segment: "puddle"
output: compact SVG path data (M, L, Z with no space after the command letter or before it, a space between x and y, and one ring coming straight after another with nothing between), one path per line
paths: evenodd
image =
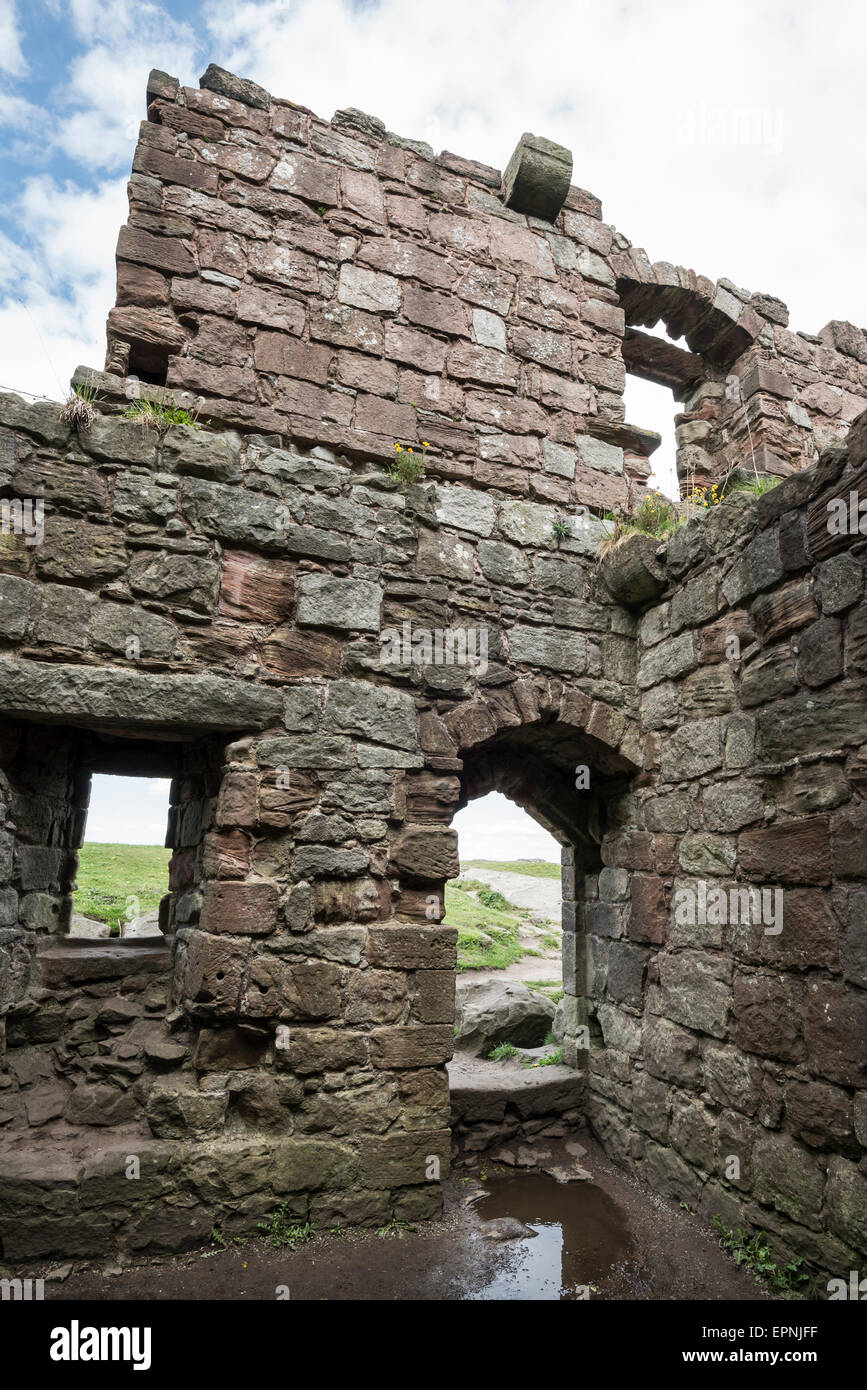
M497 1272L483 1289L465 1296L473 1300L572 1300L584 1297L583 1286L599 1287L634 1249L625 1213L608 1194L590 1182L562 1184L538 1172L489 1178L485 1184L488 1194L475 1208L483 1222L502 1217L514 1217L537 1232L535 1236L509 1242L510 1266Z

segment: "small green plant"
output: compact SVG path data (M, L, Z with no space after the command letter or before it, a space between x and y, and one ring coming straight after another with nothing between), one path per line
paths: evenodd
M551 1053L534 1060L525 1060L524 1065L530 1069L563 1064L564 1052L562 1047L558 1047Z
M613 530L600 548L600 557L607 553L625 536L635 533L646 535L659 540L665 540L676 531L686 518L679 506L667 500L658 492L650 492L631 516L616 515L606 518L613 522Z
M563 540L569 539L572 534L572 530L571 523L565 518L558 516L552 523L552 533L558 544Z
M264 1238L269 1240L273 1249L288 1248L292 1250L312 1239L314 1232L313 1224L307 1222L302 1225L291 1221L288 1215L288 1203L283 1203L277 1208L269 1222L259 1222L257 1228Z
M733 493L746 493L758 497L774 489L780 482L781 478L765 475L757 475L753 480L736 482L728 488L726 496Z
M729 1252L736 1264L749 1268L758 1282L768 1282L777 1294L787 1299L802 1297L799 1286L808 1281L809 1275L802 1269L803 1261L801 1257L797 1257L781 1268L773 1260L766 1233L761 1230L749 1240L742 1229L732 1230L726 1227L720 1216L716 1215L712 1220L721 1234L720 1244Z
M210 1250L202 1251L200 1257L203 1259L212 1257L230 1248L231 1245L239 1245L244 1243L244 1237L240 1236L232 1237L230 1241L227 1241L219 1227L215 1226L211 1230L210 1237L211 1243L215 1248Z
M195 429L200 428L197 418L199 407L191 411L172 402L163 402L145 395L141 395L133 401L124 413L125 418L136 420L144 426L156 430L161 436L174 426L185 426Z
M476 893L478 900L488 907L501 911L515 911L514 907L501 893L486 886L482 886Z
M489 1060L497 1061L509 1059L519 1055L519 1049L510 1043L502 1043L498 1045L488 1054Z
M389 1238L396 1235L398 1239L402 1239L405 1231L414 1232L415 1228L412 1224L398 1219L393 1219L377 1230L378 1237L382 1239Z
M77 429L90 429L97 415L96 406L98 399L96 388L91 379L86 382L74 384L61 412L62 421Z
M422 449L420 453L411 446L404 446L398 442L394 443L394 456L389 462L387 468L389 476L395 479L404 487L417 483L425 476L427 450L431 447L427 441L422 441Z

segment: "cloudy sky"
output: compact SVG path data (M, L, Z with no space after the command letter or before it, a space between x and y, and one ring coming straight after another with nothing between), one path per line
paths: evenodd
M351 104L378 115L396 132L503 167L523 130L554 138L574 152L574 181L602 198L604 216L651 255L781 297L790 307L792 328L816 332L832 317L867 324L867 280L862 271L867 174L863 157L864 61L867 9L860 0L731 0L725 5L697 0L423 0L166 0L0 0L0 386L63 398L75 366L103 366L105 317L114 297L113 246L126 213L125 190L150 67L162 68L191 85L213 61L325 116ZM635 384L626 398L629 420L671 434L672 401L667 392Z

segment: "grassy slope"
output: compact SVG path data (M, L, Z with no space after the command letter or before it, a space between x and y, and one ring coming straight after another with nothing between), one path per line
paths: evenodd
M113 924L126 915L128 897L135 897L139 902L130 915L135 916L156 908L161 898L168 890L168 865L172 851L160 846L87 843L79 850L79 868L75 898L75 913Z
M561 865L544 862L522 860L506 862L479 860L462 861L462 869L475 868L482 868L509 872L532 877L560 878L561 872Z
M459 887L455 882L446 885L446 910L444 924L458 929L458 971L488 968L503 968L528 954L518 940L519 917L507 912L485 906Z

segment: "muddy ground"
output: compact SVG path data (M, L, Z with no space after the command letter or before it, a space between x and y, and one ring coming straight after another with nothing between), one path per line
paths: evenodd
M218 1253L196 1252L160 1263L148 1262L109 1276L95 1270L74 1270L64 1281L46 1283L46 1299L270 1300L280 1296L298 1300L489 1300L530 1301L584 1298L607 1300L754 1300L768 1297L749 1273L734 1264L699 1218L649 1191L612 1163L592 1139L586 1139L587 1153L581 1158L593 1181L561 1184L536 1172L520 1173L483 1164L473 1173L447 1181L445 1219L404 1230L321 1233L295 1251L273 1249L260 1237ZM502 1241L486 1238L486 1225L508 1216L529 1227L523 1238ZM475 1203L471 1200L480 1185L490 1194Z

